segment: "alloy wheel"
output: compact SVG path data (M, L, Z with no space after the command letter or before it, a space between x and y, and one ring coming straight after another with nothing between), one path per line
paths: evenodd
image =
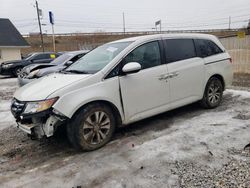
M216 103L220 100L221 96L221 90L220 86L215 84L214 82L213 85L212 83L208 90L208 99L211 104L215 104Z
M83 124L83 137L86 141L88 143L92 145L94 145L102 143L106 138L110 130L111 126L111 121L107 114L105 112L101 111L96 111L88 116L85 120Z
M22 68L18 68L16 71L16 74L17 76L21 75L22 71Z

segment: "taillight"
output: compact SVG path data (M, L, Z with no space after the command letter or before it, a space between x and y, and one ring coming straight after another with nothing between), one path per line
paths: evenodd
M231 58L229 58L229 62L232 63L233 63L233 59Z

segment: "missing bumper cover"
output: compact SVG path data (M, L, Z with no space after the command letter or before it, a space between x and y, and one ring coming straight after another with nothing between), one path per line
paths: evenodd
M29 134L32 134L32 129L37 125L31 124L26 124L28 125L24 124L17 123L17 127L23 131Z

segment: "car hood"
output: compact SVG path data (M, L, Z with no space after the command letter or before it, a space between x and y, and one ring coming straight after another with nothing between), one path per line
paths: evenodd
M48 67L54 66L48 63L42 63L40 64L32 64L27 66L23 68L23 71L28 74L36 69Z
M90 74L62 74L56 73L58 74L53 74L43 77L20 88L15 92L14 96L17 100L24 101L37 101L46 99L47 97L56 91L68 85L78 81L86 78L90 76Z
M45 68L40 69L38 73L35 75L40 78L41 77L46 76L44 75L50 74L56 72L58 72L64 69L66 67L62 65L57 65L59 66L52 66Z
M4 65L16 63L21 63L27 61L25 60L14 60L10 61L6 61L1 64Z

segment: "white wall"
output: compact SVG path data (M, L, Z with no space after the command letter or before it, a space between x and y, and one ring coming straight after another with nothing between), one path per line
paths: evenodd
M1 48L0 46L0 63L5 62L3 61L14 60L20 60L21 58L21 54L20 49L16 48Z

